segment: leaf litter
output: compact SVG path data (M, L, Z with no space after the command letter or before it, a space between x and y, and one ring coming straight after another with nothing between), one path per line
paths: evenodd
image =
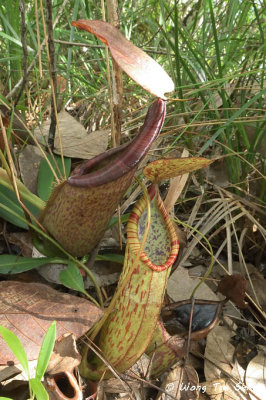
M107 149L109 132L108 130L99 130L88 133L81 123L80 123L66 111L62 110L58 115L59 130L62 142L63 151L63 155L67 157L83 159L89 159L103 152ZM47 140L51 121L49 119L43 123L42 127L35 129L35 136L41 144L45 144ZM55 148L54 152L60 155L59 136L57 132L54 144Z
M244 371L239 364L234 361L233 356L235 349L231 343L232 339L232 330L226 328L222 325L219 330L214 331L215 333L214 340L209 334L204 355L206 359L204 363L205 377L206 381L201 379L197 385L202 389L195 392L195 396L202 396L208 393L211 399L218 400L222 396L226 399L243 399L248 398L244 389L246 384L250 389L253 393L254 383L256 379L260 382L260 378L255 378L261 369L264 361L264 352L260 357L256 359L253 368L249 374L249 378L245 381L244 376ZM182 300L189 297L194 286L200 278L190 277L188 272L190 267L196 264L193 260L200 256L200 252L196 252L196 244L192 249L190 258L183 263L179 266L176 271L169 280L168 287L168 294L175 300ZM197 297L207 299L217 299L217 296L204 282L197 293ZM103 391L107 394L110 389L115 392L115 387L118 387L118 382L108 388L108 380L103 387ZM183 383L183 388L188 385L192 386L195 380L191 379L185 386L185 380ZM72 362L76 365L78 358L74 361L69 361L70 368L68 370L72 368ZM263 399L256 391L254 391L255 397ZM187 246L195 239L191 238ZM67 368L68 361L65 366L60 369ZM197 397L186 397L189 398L199 398ZM193 360L191 367L193 369ZM182 267L183 264L187 268ZM79 304L81 299L79 297ZM238 392L236 389L240 388ZM134 389L136 390L139 385Z
M215 331L214 339L209 335L206 343L204 369L205 373L204 377L207 381L201 378L197 383L194 378L190 377L185 386L185 381L183 381L183 387L192 387L194 382L202 390L196 390L192 397L186 398L198 398L208 393L211 399L220 399L222 395L226 399L243 399L248 398L245 392L245 386L246 384L254 395L253 398L264 398L255 389L257 381L260 388L261 386L263 372L264 364L264 353L260 352L258 357L255 358L253 364L251 359L249 374L246 373L246 380L244 375L245 371L234 359L233 355L235 351L235 347L232 343L233 336L231 328L229 329L230 335L227 328L222 325L220 330ZM200 238L194 239L190 233L188 235L189 240L186 248L190 250L190 257L185 256L181 260L181 264L169 280L168 287L168 294L174 300L183 300L189 297L195 285L201 277L189 276L189 269L195 265L195 261L198 257L202 263L200 252L196 251ZM206 233L209 232L219 219L225 218L226 211L218 197L213 206L214 219L210 221L204 217L198 218L200 208L203 204L202 199L195 209L194 216L192 211L190 224L193 224L193 218L198 220L197 226ZM66 369L70 374L73 366L79 363L79 357L72 359L70 355L66 355L66 364L64 361L64 355L58 363L59 365L58 370ZM217 295L209 287L206 283L202 284L197 293L197 298L212 299L217 299ZM21 321L19 324L19 329L16 331L19 335L20 326L24 326L23 320L25 312L29 314L30 320L36 321L36 316L31 314L31 309L18 313L17 307L17 302L15 302L15 315L21 313ZM108 396L109 390L115 391L118 386L118 382L114 383L113 386L106 381L103 386L103 391ZM18 302L19 305L25 294L30 293L29 300L32 296L32 288L29 288L28 291L22 292L21 298ZM78 337L87 330L88 325L86 319L85 326L78 331L77 336ZM9 297L4 290L1 290L2 299L6 300ZM73 327L69 326L62 332L73 332ZM12 327L13 315L13 308L11 308L11 325L7 325ZM26 347L28 352L28 347L34 347L31 340ZM232 205L229 205L229 210L236 205L232 200ZM225 269L228 268L224 259L222 263ZM80 306L84 300L77 297ZM191 368L194 368L193 363L197 364L193 358ZM16 298L18 294L13 292L12 296ZM140 387L138 383L135 388L135 392ZM50 288L45 287L45 291L50 292ZM132 388L136 380L131 381ZM202 264L202 271L206 267ZM22 288L22 283L19 283L19 287ZM42 295L40 300L37 301L42 303ZM58 299L58 291L56 291L56 296ZM26 306L22 303L23 307L27 310ZM7 282L3 282L3 288ZM13 323L13 329L17 324ZM202 348L198 347L202 354ZM24 299L27 301L28 294ZM149 386L148 380L145 385ZM123 384L121 389L125 390ZM233 263L233 270L236 272ZM1 319L0 324L4 325ZM38 352L36 347L35 355ZM231 220L230 224L235 223ZM27 283L25 287L31 284ZM176 201L179 199L177 195ZM40 330L38 326L37 332ZM125 378L126 382L129 378ZM179 397L182 399L187 397ZM221 351L216 350L221 348ZM251 271L249 266L249 273Z
M26 351L29 360L37 359L43 336L53 320L57 321L57 337L69 332L75 334L76 338L82 336L103 314L100 309L86 300L66 293L61 293L43 284L37 283L27 283L11 281L2 281L0 284L0 305L1 303L0 325L1 325L13 331L21 341ZM15 358L6 345L4 341L0 337L0 365L4 365L10 362L16 362Z

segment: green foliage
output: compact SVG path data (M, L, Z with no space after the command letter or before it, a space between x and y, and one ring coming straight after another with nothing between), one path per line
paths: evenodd
M29 367L27 358L26 353L23 346L18 338L13 332L2 326L0 326L0 333L5 342L6 342L10 349L21 365L23 369L29 378Z
M6 172L0 167L0 204L6 207L0 207L0 217L1 217L15 225L28 230L28 225L22 219L25 218L25 214L18 201L12 185L8 176ZM34 217L37 218L45 204L40 198L36 196L27 189L21 182L17 181L18 188L21 198L30 212L31 212Z
M62 284L67 287L71 289L79 291L85 294L86 295L87 294L85 290L84 285L83 279L81 273L79 269L75 264L75 263L70 261L66 269L61 271L59 277Z
M49 400L49 395L43 385L41 381L37 378L32 378L29 380L29 384L34 396L34 400L35 398L38 400Z
M171 3L161 0L160 5L162 15L169 16L160 29L164 37L164 43L175 62L175 68L171 69L175 75L178 96L182 98L190 98L194 100L175 105L174 110L174 121L180 121L180 116L184 121L184 127L170 130L173 137L172 146L176 145L177 141L184 141L194 153L202 154L214 149L227 155L226 162L229 180L237 186L247 189L248 185L247 177L250 173L254 174L256 166L259 162L262 141L265 136L265 122L263 116L262 98L265 92L263 88L263 76L265 68L264 37L262 32L263 6L254 2L234 0L218 2L212 0L186 3L183 6L176 2Z
M36 371L35 379L37 379L41 380L43 377L48 365L53 349L56 338L56 322L54 321L50 326L46 333L39 353Z
M54 321L50 326L45 334L38 358L35 376L34 378L30 378L29 366L27 356L22 344L18 338L13 332L2 326L0 326L0 334L9 347L12 352L15 356L21 365L27 376L29 381L29 388L31 399L44 400L49 400L49 396L41 381L47 368L53 349L56 337L56 322ZM7 399L5 398L0 398L1 399Z
M56 181L54 176L46 159L43 159L41 162L38 177L38 184L37 191L38 189L38 194L42 200L47 201L52 193ZM58 179L62 180L64 176L64 172L63 167L62 160L60 156L54 155L52 156L48 154L47 157L58 178ZM71 158L64 157L64 162L66 174L66 178L69 177L70 172L71 168Z
M98 254L97 256L97 260L99 260L115 262L120 264L124 264L124 256L119 254Z
M56 258L47 257L39 258L32 258L22 257L15 255L0 255L0 274L16 274L31 270L32 269L39 267L43 265L51 263L61 262L63 261Z
M150 53L170 74L176 83L176 92L170 96L192 99L186 102L172 104L171 127L169 134L170 148L185 143L195 155L213 151L225 154L229 180L243 189L248 188L248 176L256 174L255 168L264 169L263 139L265 138L265 123L263 115L263 93L265 62L265 40L263 26L263 5L259 2L232 0L219 2L215 0L185 1L181 3L174 0L170 1L139 0L135 1L128 0L120 4L121 29L128 39ZM57 66L59 74L67 77L70 99L88 98L93 105L94 115L101 114L101 120L104 125L107 118L103 105L107 95L106 65L104 49L96 38L72 27L71 21L78 18L101 19L102 13L99 5L91 0L70 0L65 7L54 31L55 40L63 40L69 42L78 42L91 47L71 46L56 41ZM13 12L14 7L18 6L18 0L14 5L7 1L2 2L0 8L0 18L3 28L0 33L1 53L0 81L6 82L7 75L9 91L21 76L21 55L20 20ZM37 51L36 26L34 7L28 7L26 11L28 58L28 64L32 61ZM146 93L125 77L127 91L133 93L135 98L144 100ZM53 15L55 20L62 2L55 2L53 9ZM42 55L43 70L48 72L46 51ZM41 90L38 67L36 66L34 80ZM43 31L41 26L40 33L43 42ZM259 195L262 199L263 186ZM49 78L47 72L44 79Z

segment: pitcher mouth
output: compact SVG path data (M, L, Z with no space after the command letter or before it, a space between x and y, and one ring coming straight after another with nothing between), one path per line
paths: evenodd
M117 174L117 176L112 178L108 172L110 167L110 163L115 162L127 148L131 143L127 143L115 148L111 149L104 153L98 155L89 160L84 162L80 165L74 169L71 175L67 181L71 186L92 187L103 185L116 179L123 175L125 173L120 170L120 174Z
M157 265L152 262L146 252L142 251L140 255L140 260L144 263L151 269L156 272L160 272L165 270L172 266L176 259L178 254L179 246L179 242L176 233L175 229L160 197L158 190L156 190L155 185L151 185L148 192L149 193L150 201L156 199L158 207L161 213L167 229L169 235L170 241L170 253L167 259L164 263ZM146 208L146 202L143 197L137 204L132 211L128 221L127 230L127 242L130 247L133 254L137 255L139 251L140 247L140 243L138 229L138 224L141 216Z
M136 169L139 163L147 153L151 145L160 132L165 118L166 108L165 101L159 99L149 107L144 123L136 137L130 142L110 150L107 152L99 155L88 161L86 161L74 170L72 174L68 179L68 183L73 186L89 188L102 185L114 181L127 173Z
M225 300L218 301L195 299L193 307L193 315L191 328L190 339L194 341L198 341L207 336L207 334L217 325ZM172 336L177 334L181 337L187 337L188 333L190 316L192 304L190 299L187 300L179 301L166 306L162 310L161 317L166 331ZM179 329L182 325L183 332L172 331L173 329L173 325L178 322L177 329ZM170 322L172 318L173 322Z

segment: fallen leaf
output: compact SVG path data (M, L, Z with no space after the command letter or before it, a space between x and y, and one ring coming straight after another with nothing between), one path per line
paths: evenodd
M251 400L257 400L258 397L262 399L266 399L266 359L265 354L266 350L266 346L261 346L256 357L253 358L248 365L245 376L245 382L248 388L253 392L255 396L250 393Z
M147 377L150 371L150 357L145 354L143 354L139 359L130 369L130 373L133 373L133 376L137 376L141 378L144 376Z
M247 281L242 275L238 274L234 274L232 275L226 276L222 278L218 285L217 291L221 293L226 297L230 299L235 305L242 309L247 308L248 304L248 303L244 301L244 300L246 293L248 283Z
M230 342L231 338L234 333L226 327L222 326L216 326L212 332L208 335L207 340L205 352L205 356L207 359L205 363L205 375L208 380L212 380L220 377L221 373L220 367L229 374L231 374L234 367L233 357L235 350L234 346ZM208 361L208 360L212 361L215 365Z
M204 391L210 396L211 400L221 400L224 392L225 381L222 379L217 379L212 381L201 383L202 387L204 387Z
M67 333L58 338L55 343L53 352L50 359L46 372L52 375L67 371L72 372L74 368L78 366L81 360L81 356L77 350L75 338L73 334Z
M43 156L37 146L32 145L28 145L23 148L19 154L19 164L21 175L22 180L26 187L33 193L37 195L37 188L38 174L40 163L43 158Z
M223 400L236 400L247 399L246 395L239 388L243 382L244 370L235 359L234 355L235 353L235 347L229 342L234 334L232 330L224 326L216 326L209 334L206 341L204 371L207 382L222 378L225 383L223 387ZM232 376L231 380L228 375Z
M61 293L43 284L35 283L26 283L11 281L4 281L0 283L0 325L10 329L21 341L27 354L28 360L33 360L37 358L44 335L53 320L57 321L57 338L66 333L73 333L77 338L85 334L102 315L102 311L87 300L67 294ZM4 341L0 337L0 365L9 362L17 363L16 359Z
M63 155L68 157L84 159L89 159L105 151L108 145L108 131L106 130L94 131L90 133L87 133L86 129L74 118L63 109L58 115L59 129L61 136L63 151ZM35 128L35 134L39 142L43 144L43 137L47 139L50 126L50 120L48 120L43 123L42 128ZM55 146L54 152L57 154L61 154L58 134L56 131L54 146Z
M168 281L167 290L168 295L176 302L177 301L185 300L189 298L196 284L202 279L198 278L191 278L188 273L187 269L179 266L176 270L171 276ZM219 299L208 286L203 282L195 294L195 297L201 299L218 301Z
M163 382L161 388L168 393L161 393L157 396L156 400L167 400L170 398L168 394L175 397L180 400L194 400L198 399L201 388L199 384L199 380L198 375L195 369L191 365L187 365L184 367L178 366L169 373L166 378Z
M118 393L125 393L128 389L128 384L133 391L140 389L142 385L145 386L145 383L139 381L133 377L128 376L128 372L127 374L127 384L120 378L112 378L105 380L104 379L101 383L101 387L104 392L109 393L117 394Z
M185 158L162 159L156 160L150 163L144 168L143 172L146 177L152 182L157 183L163 180L171 178L191 172L202 168L206 167L211 164L215 160L212 160L200 157L183 157Z
M72 22L72 25L89 32L93 34L109 47L112 56L121 69L125 72L142 87L152 94L163 99L167 99L164 94L167 92L172 92L174 89L174 84L172 80L159 64L147 54L125 38L119 30L107 22L95 20L88 20L80 19L80 20Z
M9 243L13 244L19 247L20 251L19 253L24 257L31 257L32 251L32 241L31 234L28 232L12 232L5 235Z
M250 263L246 263L247 271L247 275L245 269L242 263L233 260L232 266L232 270L233 274L240 274L246 278L246 280L248 275L252 283L253 289L251 286L249 280L248 283L247 292L257 304L257 300L262 309L266 309L266 290L265 292L266 283L265 279L262 273L260 273L257 267ZM223 272L222 274L221 268L214 266L216 273L216 277L219 278L223 277ZM224 263L225 268L228 269L228 264ZM256 293L256 297L254 296L254 292Z

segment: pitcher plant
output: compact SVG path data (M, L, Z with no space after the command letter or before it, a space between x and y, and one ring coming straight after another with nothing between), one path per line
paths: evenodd
M163 300L170 268L177 257L179 246L175 230L168 214L165 209L157 188L153 184L149 191L151 210L151 218L149 231L145 246L133 271L132 266L136 260L145 229L147 220L146 200L142 198L137 202L130 216L127 226L127 244L125 252L125 260L123 270L118 285L118 291L127 275L131 274L130 279L115 303L115 310L111 314L101 330L98 345L109 363L120 372L127 370L137 361L144 352L151 339L157 323ZM111 373L106 370L106 365L86 347L84 353L81 368L82 375L94 380L99 380L105 370L104 378L110 377Z
M138 134L130 144L122 145L99 155L85 162L76 168L68 180L62 182L55 188L47 204L40 217L40 222L57 241L71 254L75 256L83 256L89 254L102 237L111 218L125 192L131 184L136 170L139 164L160 132L165 116L165 100L158 99L149 108L145 121Z
M131 184L137 168L161 130L165 118L166 108L166 100L165 93L174 90L174 84L165 71L152 59L126 39L117 29L102 21L92 21L78 20L73 25L92 33L109 46L113 57L120 67L143 87L158 98L149 108L145 121L138 134L131 143L122 145L99 155L77 167L68 179L61 181L55 188L44 208L42 202L36 213L42 210L38 221L70 256L81 257L89 254L102 238L110 220L123 196ZM152 162L144 170L144 175L152 182L147 195L140 199L133 208L127 226L127 242L123 270L112 302L113 310L109 307L99 327L95 340L106 360L119 372L124 372L134 364L146 350L152 348L156 339L152 339L156 328L162 326L161 322L157 325L163 303L168 278L170 270L178 255L179 243L174 225L163 204L157 184L162 180L187 173L208 165L213 161L195 157L183 159L163 159ZM85 345L80 369L82 375L95 381L112 376L105 363ZM183 354L185 340L181 339L178 354Z

